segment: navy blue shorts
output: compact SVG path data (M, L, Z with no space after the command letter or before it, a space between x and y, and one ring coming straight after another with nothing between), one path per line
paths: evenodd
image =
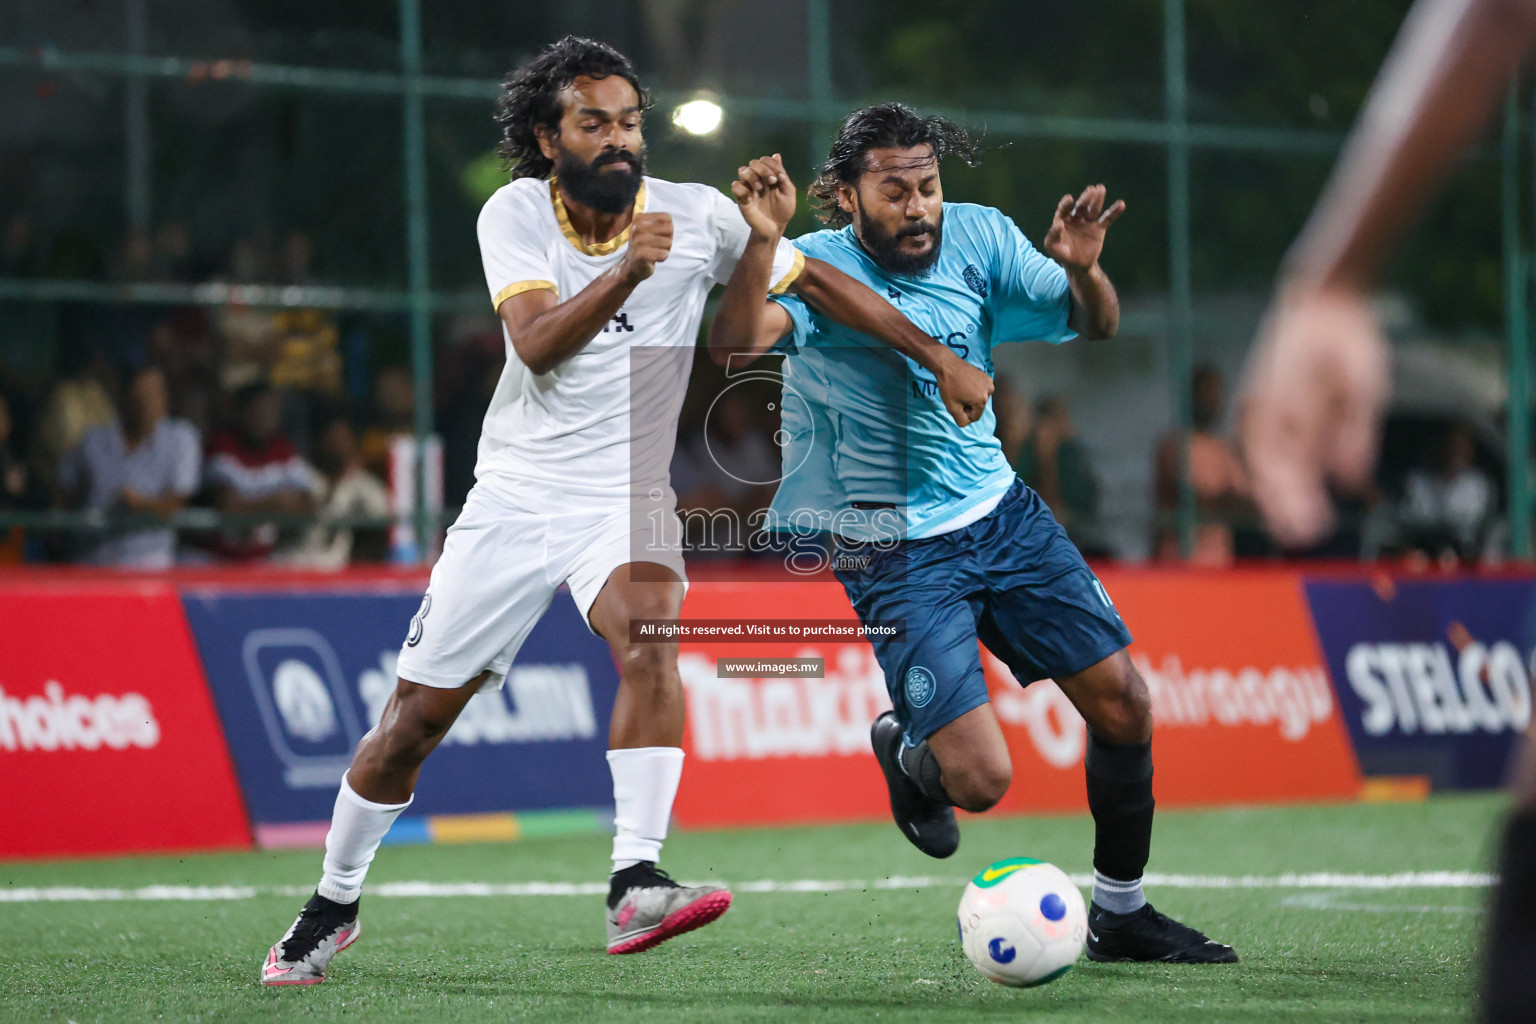
M974 523L945 535L899 543L886 549L844 542L837 546L833 567L861 621L867 625L904 623L901 637L871 639L908 744L915 744L989 699L977 644L978 639L1009 668L1023 685L1038 679L1073 676L1130 644L1132 637L1100 583L1039 495L1017 480L991 513Z

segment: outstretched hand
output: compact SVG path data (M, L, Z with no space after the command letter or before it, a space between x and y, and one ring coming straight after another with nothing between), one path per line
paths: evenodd
M795 188L784 168L781 155L776 154L751 160L749 164L738 168L738 178L730 187L749 227L760 236L774 238L782 236L796 208Z
M1064 194L1056 208L1051 226L1041 246L1043 252L1069 271L1088 271L1098 262L1107 228L1126 210L1126 203L1119 199L1105 210L1106 186L1099 184L1086 187L1079 197Z
M1390 389L1390 355L1366 300L1355 293L1312 289L1283 290L1261 324L1258 341L1250 357L1240 417L1240 433L1256 500L1272 532L1286 547L1313 544L1328 532L1333 520L1328 484L1353 492L1367 485L1377 449L1380 416Z

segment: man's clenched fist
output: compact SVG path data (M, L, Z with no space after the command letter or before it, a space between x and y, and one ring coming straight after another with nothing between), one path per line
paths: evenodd
M639 213L634 216L623 264L625 279L635 285L654 274L656 264L665 260L670 252L673 239L673 222L669 213Z

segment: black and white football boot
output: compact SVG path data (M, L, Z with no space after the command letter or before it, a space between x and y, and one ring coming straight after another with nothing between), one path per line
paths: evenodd
M326 969L334 956L354 943L360 934L358 911L360 900L349 904L338 903L316 894L308 901L287 933L271 948L262 968L261 981L263 985L309 985L324 981Z

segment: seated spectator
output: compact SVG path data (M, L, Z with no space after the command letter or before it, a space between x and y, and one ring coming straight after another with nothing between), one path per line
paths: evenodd
M1175 521L1179 511L1180 477L1184 476L1193 492L1198 520L1189 560L1193 565L1228 566L1235 560L1235 523L1254 518L1247 473L1234 443L1217 433L1223 413L1223 382L1220 372L1212 366L1201 366L1192 373L1192 429L1187 439L1187 463L1182 450L1185 437L1176 431L1161 440L1156 454L1155 503L1159 516L1154 550L1158 559L1175 560L1179 559L1179 531Z
M403 366L386 366L377 371L373 382L367 426L361 437L361 451L365 466L378 477L387 481L391 476L394 440L402 436L414 436L414 384L410 369Z
M318 523L308 532L302 544L286 559L296 565L324 569L339 569L355 561L383 562L388 554L388 530L387 526L361 527L336 522L365 517L384 518L390 514L390 499L384 484L363 466L355 430L346 414L333 411L318 429L314 458L320 479Z
M157 366L145 365L130 377L122 420L91 428L59 465L59 485L77 507L117 514L128 522L109 525L108 534L93 545L84 558L92 564L147 569L163 569L175 564L176 533L170 525L143 525L145 517L168 517L182 508L199 486L200 438L191 424L169 417L166 376Z
M66 376L54 388L47 401L35 434L33 468L46 486L53 487L62 460L79 445L85 434L95 427L115 423L118 412L112 398L117 379L114 369L101 347L65 348Z
M1019 476L1041 496L1076 545L1089 557L1108 553L1098 531L1099 486L1086 448L1077 437L1066 401L1057 395L1040 399L1035 408L1034 425L1018 452L1015 464Z
M219 434L210 445L205 470L206 483L214 504L223 513L234 515L260 515L309 516L315 512L319 487L316 473L286 436L280 434L281 398L278 392L264 383L254 383L240 390L235 397L235 430ZM285 530L270 522L226 529L212 546L215 553L225 558L244 561L265 558L276 549ZM290 527L285 531L291 536L297 529Z
M1430 466L1412 469L1406 477L1399 519L1400 532L1404 545L1433 557L1477 561L1498 511L1495 485L1487 473L1474 464L1475 446L1471 425L1457 420L1443 438Z

